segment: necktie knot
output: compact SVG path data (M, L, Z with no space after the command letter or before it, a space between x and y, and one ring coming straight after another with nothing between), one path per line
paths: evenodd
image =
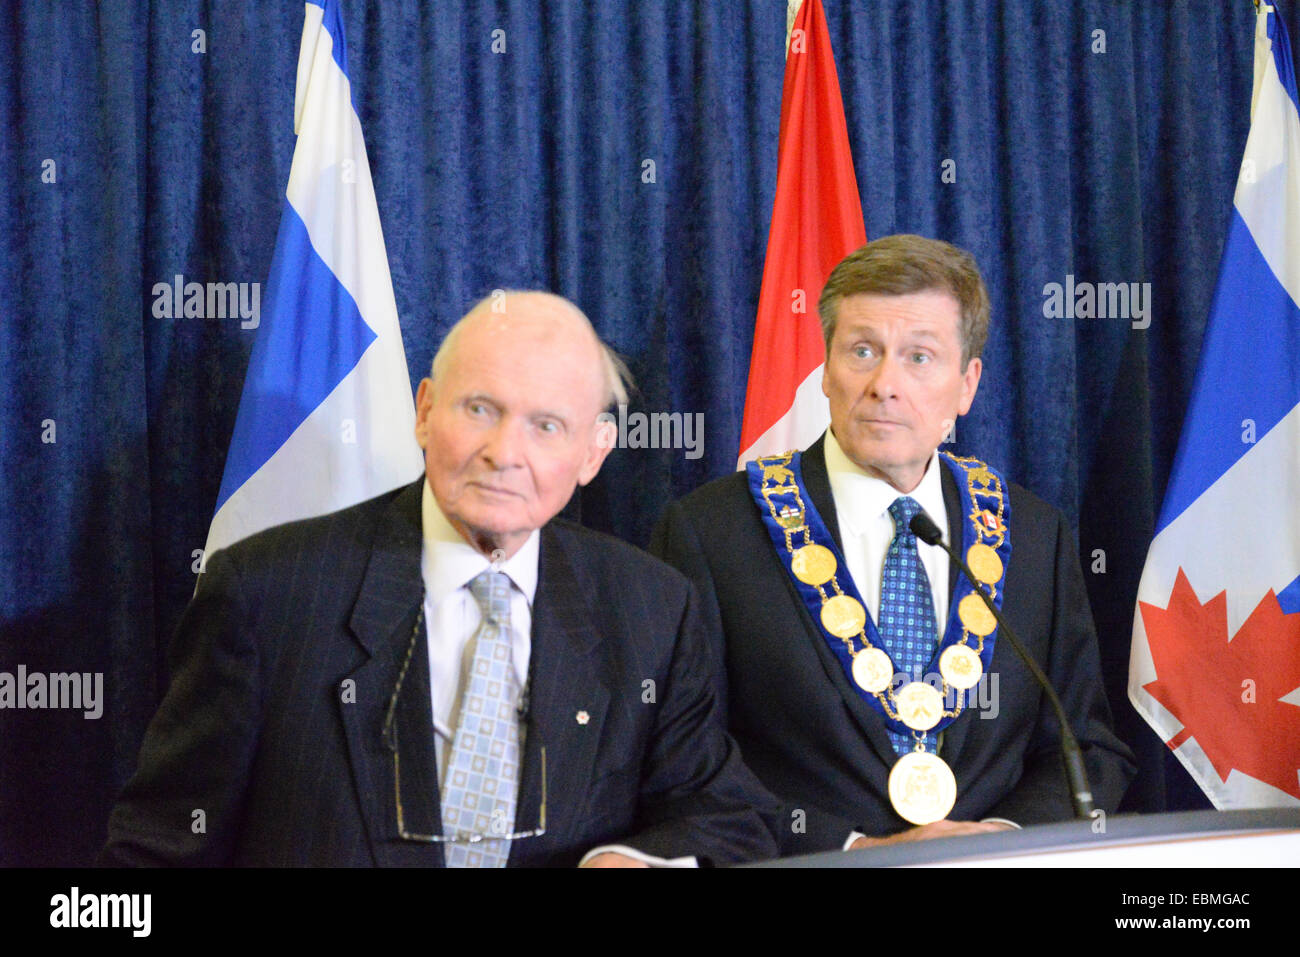
M477 576L468 583L468 588L475 599L485 619L500 624L509 622L510 592L511 584L509 576L502 572L488 569Z
M908 496L900 496L889 505L889 512L895 524L896 535L903 536L911 536L910 521L923 510L915 500Z

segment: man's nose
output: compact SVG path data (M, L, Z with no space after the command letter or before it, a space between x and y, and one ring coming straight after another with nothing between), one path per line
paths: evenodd
M902 372L901 363L892 352L886 352L876 365L868 379L866 391L869 396L879 401L898 398Z
M494 424L480 453L493 469L502 470L518 465L522 462L524 436L521 422L510 416L503 416Z

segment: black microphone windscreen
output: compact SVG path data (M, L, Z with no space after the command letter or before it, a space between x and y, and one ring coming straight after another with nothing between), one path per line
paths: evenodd
M910 529L917 538L928 545L938 545L942 538L942 534L937 526L927 513L921 511L914 516L909 525Z

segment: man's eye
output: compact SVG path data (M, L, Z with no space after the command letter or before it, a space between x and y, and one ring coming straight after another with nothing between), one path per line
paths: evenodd
M544 434L549 435L558 434L560 430L558 423L551 421L543 421L538 423L538 430Z
M488 410L485 403L476 401L472 401L467 403L466 407L468 412L472 415L478 416L485 414Z
M855 346L852 351L855 357L860 358L868 358L872 353L871 347L867 346Z
M921 364L928 362L930 358L928 353L918 352L912 354L912 363Z

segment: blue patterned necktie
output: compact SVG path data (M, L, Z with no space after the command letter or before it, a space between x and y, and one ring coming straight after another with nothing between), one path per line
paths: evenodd
M488 569L467 585L482 611L482 621L472 640L475 644L469 674L465 680L458 721L444 771L441 798L443 834L511 834L514 828L521 747L517 709L519 690L513 667L510 633L510 580L506 574ZM511 841L490 839L475 843L444 843L445 864L449 867L504 867L508 859Z
M882 577L878 629L896 668L914 680L921 680L937 646L937 629L930 583L920 560L915 536L909 528L911 519L923 509L911 497L899 496L888 508L895 525L895 534L887 552ZM895 749L900 755L915 750L917 739L915 733L901 733L890 730L889 734ZM931 732L924 735L925 749L932 754L936 752L937 734Z

